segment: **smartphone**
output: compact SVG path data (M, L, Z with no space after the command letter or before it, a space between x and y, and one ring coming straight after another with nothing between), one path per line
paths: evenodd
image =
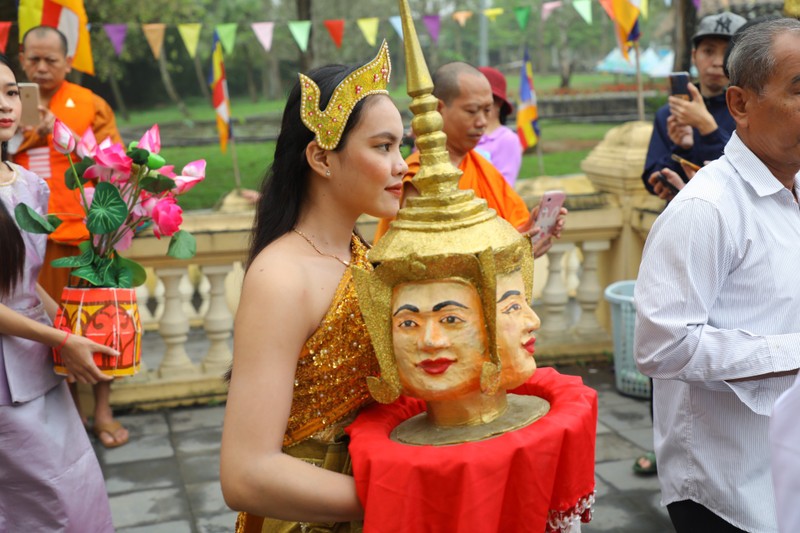
M659 182L674 194L677 194L679 191L667 178L663 173L659 172L657 175Z
M688 100L690 99L688 84L690 80L688 72L683 71L681 72L674 72L669 75L671 94Z
M40 101L39 96L39 87L37 83L18 83L18 87L22 104L22 110L20 118L20 125L25 126L37 126L41 120L39 110Z
M542 197L539 206L539 211L534 225L539 227L541 231L531 238L533 243L550 235L555 227L557 219L566 197L565 192L558 190L546 192Z
M696 171L700 170L700 166L685 159L675 154L671 155L672 160L684 165Z

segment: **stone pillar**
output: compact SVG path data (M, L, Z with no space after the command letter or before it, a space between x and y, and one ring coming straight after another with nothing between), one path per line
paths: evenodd
M233 328L233 317L228 307L226 296L226 278L233 269L233 265L208 266L201 267L203 272L209 281L210 285L208 310L204 318L204 328L210 344L208 351L203 360L202 367L203 372L209 374L223 374L228 368L232 359L232 355L228 345L228 340L231 336Z
M186 274L186 268L163 268L157 270L157 274L163 282L165 288L164 301L164 312L159 322L159 331L166 345L165 353L158 370L159 377L174 377L197 374L197 369L188 357L185 346L189 329L189 321L184 311L180 287L181 280Z
M566 312L566 308L568 301L568 294L563 275L563 258L565 253L571 250L574 245L570 243L554 243L547 255L549 260L547 281L541 296L545 315L541 317L542 323L540 333L550 342L562 338L567 335L568 323Z
M596 314L599 301L603 298L603 289L600 284L597 271L600 253L610 248L610 243L606 241L585 241L581 247L583 254L583 266L579 284L576 294L576 298L581 308L581 314L575 329L578 335L587 339L598 338L608 339L608 333L600 326Z

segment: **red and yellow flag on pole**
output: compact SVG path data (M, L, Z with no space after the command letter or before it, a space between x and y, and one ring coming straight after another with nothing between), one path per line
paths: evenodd
M639 40L639 32L638 21L640 10L636 3L629 0L600 0L600 3L608 15L614 23L615 29L615 33L618 45L624 57L628 60L628 55L629 43Z
M223 59L223 51L221 42L215 30L212 51L212 67L209 82L212 92L212 104L215 108L217 125L220 141L220 146L222 153L226 152L228 140L232 138L232 132L230 114L230 108L228 88Z
M68 45L68 56L73 58L72 67L87 74L94 75L94 68L89 31L87 25L87 17L83 0L19 0L19 31L20 41L29 29L41 25L55 27L65 35Z

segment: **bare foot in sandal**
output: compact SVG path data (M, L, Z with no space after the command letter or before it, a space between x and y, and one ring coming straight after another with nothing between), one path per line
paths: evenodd
M113 448L124 445L129 439L129 432L118 420L112 419L110 421L102 422L96 420L92 431L105 448Z

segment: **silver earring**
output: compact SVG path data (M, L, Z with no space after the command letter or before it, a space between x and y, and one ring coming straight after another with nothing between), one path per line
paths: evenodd
M331 171L330 170L326 170L326 171L325 175L328 176L332 175L331 174Z

